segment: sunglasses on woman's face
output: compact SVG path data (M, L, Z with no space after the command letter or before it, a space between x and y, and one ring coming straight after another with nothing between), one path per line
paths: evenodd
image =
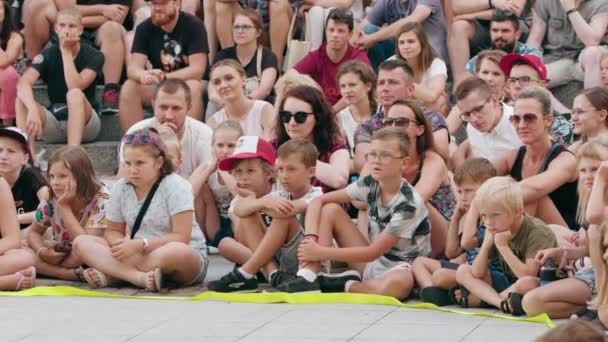
M279 117L281 121L285 124L288 124L291 120L293 116L293 118L297 124L303 124L306 120L308 116L314 114L312 113L300 111L293 113L285 110L279 111Z
M394 126L402 128L407 128L412 124L416 124L416 122L406 117L398 117L396 118L383 118L381 122L382 126L385 127L389 127Z
M520 115L512 114L509 119L511 123L515 125L519 125L522 120L526 124L530 124L534 123L538 120L538 116L536 114L530 113L525 113L527 114Z

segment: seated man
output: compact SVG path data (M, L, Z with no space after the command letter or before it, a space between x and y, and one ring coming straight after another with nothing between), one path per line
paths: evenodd
M490 32L491 44L490 48L494 50L501 50L507 53L526 54L531 54L542 58L542 52L534 48L530 48L525 44L519 41L521 34L519 18L512 12L509 11L495 10L491 21L490 22ZM475 68L477 56L473 56L466 65L465 71L469 74L475 75ZM460 73L460 68L456 70Z
M437 0L410 0L406 1L396 0L376 0L361 24L363 32L357 32L353 38L353 42L358 48L368 49L368 55L374 69L377 70L379 65L384 61L395 54L394 38L405 23L410 22L417 22L422 24L429 38L430 44L444 62L448 63L448 55L446 45L446 26L441 1Z
M206 32L202 21L194 16L180 10L180 0L152 0L152 16L137 26L132 49L132 59L128 64L127 73L129 79L124 83L120 96L120 119L122 131L128 130L134 123L143 119L143 105L150 105L153 88L166 78L178 78L186 81L192 94L192 108L189 115L201 120L203 111L202 97L203 87L201 81L207 62L207 54L208 50ZM146 71L146 65L149 61L153 69Z
M544 50L544 61L546 65L549 82L547 87L551 88L562 85L574 80L584 81L584 87L588 88L602 85L601 81L600 64L602 53L607 51L608 38L606 31L608 24L608 2L601 0L578 1L537 1L533 9L534 17L527 43L528 46Z
M27 133L32 157L35 158L35 139L41 138L48 143L66 143L66 136L68 145L79 145L81 141L90 142L96 138L101 128L100 118L91 105L94 100L96 81L104 63L104 55L89 44L80 44L80 36L83 31L82 16L75 7L67 7L58 13L55 25L55 30L59 38L59 44L49 46L33 59L31 66L20 79L17 87L16 119L18 127ZM33 91L33 86L40 77L48 86L48 95L52 105L46 109L36 102Z
M483 158L491 160L499 157L522 145L513 126L509 120L513 112L513 107L499 102L492 94L491 89L485 81L479 78L474 78L463 81L456 89L455 95L462 120L469 123L466 129L468 139L460 144L457 151L453 157L453 166L458 169L467 158Z
M296 72L308 75L318 81L328 102L333 106L333 111L338 112L347 106L346 102L342 99L339 87L337 83L336 76L338 68L347 61L354 60L359 60L369 65L369 60L365 53L358 50L349 43L352 35L354 24L353 16L351 10L337 9L333 9L328 16L325 29L326 41L320 48L309 53L288 72Z
M480 52L491 47L490 24L495 9L512 12L516 17L521 18L526 16L529 9L526 0L452 0L453 9L455 16L451 24L450 37L448 41L448 50L450 54L450 61L452 65L452 70L456 87L462 81L466 74L462 72L471 55L475 55Z
M118 114L118 93L120 80L123 69L125 52L123 24L129 24L130 20L129 13L130 0L36 0L26 2L24 9L26 52L27 58L32 58L40 52L51 37L51 25L54 23L57 11L67 6L76 6L83 18L84 31L81 37L84 41L100 49L105 58L103 73L105 85L100 110L101 114Z

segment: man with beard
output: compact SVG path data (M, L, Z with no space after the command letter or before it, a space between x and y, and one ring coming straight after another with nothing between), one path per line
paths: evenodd
M137 26L132 49L132 57L127 66L128 79L123 85L120 96L120 122L122 130L126 132L134 123L143 119L143 107L151 104L151 97L155 87L163 80L167 78L178 78L184 80L190 89L192 96L192 104L189 115L197 119L201 119L203 111L202 97L203 87L201 81L203 73L206 67L208 49L206 32L202 21L198 18L180 10L182 0L151 0L152 16ZM152 69L146 70L147 62L151 63Z
M519 21L517 17L513 12L509 11L496 10L493 15L493 18L490 24L491 49L495 49L502 50L508 53L527 54L535 55L542 58L542 52L537 49L530 47L523 43L519 42L519 39L521 34ZM474 56L467 64L465 69L468 74L475 75L475 63L478 56Z
M327 100L333 107L334 112L338 112L347 106L345 101L341 99L341 93L336 78L336 74L339 67L344 63L351 60L359 60L369 65L370 63L366 54L351 46L349 42L351 38L354 24L353 13L347 9L332 9L329 14L326 22L325 35L325 41L320 48L309 53L288 72L296 72L308 75L318 82L322 89Z

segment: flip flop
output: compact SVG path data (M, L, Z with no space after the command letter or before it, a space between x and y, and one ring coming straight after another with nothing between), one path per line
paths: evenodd
M450 305L455 303L451 297L449 291L442 288L436 287L427 287L420 290L420 299L424 302L432 303L438 306L445 306Z
M31 288L35 286L36 274L36 269L33 265L23 270L16 272L16 274L20 277L17 283L15 290L17 291ZM30 271L30 275L31 283L30 287L23 287L23 283L27 276L26 276L25 272L29 270Z
M106 275L100 271L94 268L89 268L85 270L82 273L85 280L91 287L95 289L107 287L108 285L108 280ZM97 281L91 276L94 274L97 276Z
M160 269L161 268L157 268L153 271L145 273L145 278L146 276L145 283L146 285L144 289L148 291L155 292L157 292L161 290L162 286L162 273ZM153 282L150 282L150 273L153 273Z

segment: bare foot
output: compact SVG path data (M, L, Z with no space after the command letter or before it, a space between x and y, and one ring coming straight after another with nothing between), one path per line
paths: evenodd
M25 269L15 273L16 281L15 290L29 289L33 287L35 282L36 276L36 270L34 266L32 266Z

